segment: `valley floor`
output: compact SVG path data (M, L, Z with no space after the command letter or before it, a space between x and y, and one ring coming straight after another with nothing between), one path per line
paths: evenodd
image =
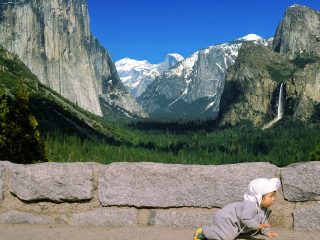
M45 225L47 226L39 225L0 225L0 239L5 240L79 240L125 240L192 240L195 229L191 228L173 228L141 227L120 228L86 227L73 227L66 225ZM296 231L280 229L276 229L279 233L279 237L273 239L290 240L298 240L302 239L315 240L319 239L320 233L319 231ZM258 240L267 239L262 236L251 238Z

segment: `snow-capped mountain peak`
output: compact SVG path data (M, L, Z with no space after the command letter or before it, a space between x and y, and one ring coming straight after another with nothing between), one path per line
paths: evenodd
M171 54L167 54L165 58L165 61L157 65L157 68L160 73L162 73L166 71L177 64L179 62L183 60L185 58L181 55L176 53L169 53Z
M242 37L236 39L231 42L231 44L237 43L254 42L252 43L257 44L267 46L268 44L268 40L263 38L260 36L256 34L250 34L246 35Z
M137 60L129 58L125 58L116 62L115 64L118 71L130 71L133 69L144 69L153 68L154 66L154 65L150 63L146 60Z
M213 118L217 116L219 110L220 100L223 91L226 72L228 67L234 64L242 44L248 41L258 45L266 45L268 41L255 34L248 35L230 42L211 46L193 53L190 57L184 59L159 76L150 84L146 90L138 99L138 101L146 112L152 117L169 120L190 119L209 118Z
M117 70L120 78L124 85L130 92L134 97L139 97L145 90L148 85L158 76L169 69L174 66L179 62L185 58L179 54L175 53L171 53L166 55L164 62L157 64L152 64L146 60L137 60L129 58L125 58L118 61L115 64Z
M255 34L249 34L245 36L237 39L235 40L242 41L255 41L264 39L260 36Z
M305 6L298 4L294 4L288 7L291 8L302 7L306 7Z
M184 58L183 56L177 53L170 53L169 55L168 53L165 59L165 61L169 61L174 59L176 62L179 62L183 60Z

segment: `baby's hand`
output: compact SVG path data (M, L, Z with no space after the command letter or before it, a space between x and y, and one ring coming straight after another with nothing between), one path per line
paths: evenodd
M269 238L278 237L278 233L273 231L270 231L267 233L266 234Z
M259 224L259 228L260 230L264 228L269 228L270 226L270 224Z

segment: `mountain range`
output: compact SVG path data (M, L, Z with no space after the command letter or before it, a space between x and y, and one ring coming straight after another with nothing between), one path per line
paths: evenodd
M284 117L291 117L308 122L320 108L320 78L319 74L320 42L320 12L304 6L294 5L286 10L273 38L264 39L254 34L248 35L230 42L211 46L200 50L185 58L178 54L168 54L163 63L157 64L130 59L123 59L114 64L108 52L91 33L89 23L88 0L50 0L39 1L17 0L0 0L0 45L22 61L37 77L42 85L61 98L98 116L113 120L151 117L157 120L184 120L217 119L220 126L233 126L245 121L260 126L273 119L277 112L280 85L284 83Z
M218 114L220 102L220 98L223 91L225 75L227 68L233 65L238 55L238 52L244 42L254 42L255 44L267 46L269 40L262 39L259 35L251 34L241 38L237 39L231 42L212 46L196 52L178 63L173 67L163 73L154 80L139 97L138 101L146 112L153 118L167 120L192 120L210 118L215 118Z
M146 89L149 84L154 81L155 78L159 76L164 72L175 65L179 62L184 59L180 54L172 53L167 55L164 61L158 64L152 64L145 60L141 61L128 58L121 59L115 63L116 68L121 80L124 85L132 95L136 98L140 96Z
M19 88L25 86L28 93L28 108L32 114L36 117L36 122L35 126L44 133L54 134L58 132L68 135L76 135L80 137L93 140L98 139L103 139L111 143L118 142L119 139L110 128L101 118L81 108L56 92L43 84L39 80L19 58L16 54L12 54L0 46L0 89L7 95L8 101L3 98L0 99L1 103L0 114L1 112L1 126L7 127L2 121L8 115L4 107L8 103L17 101L15 94ZM0 134L4 140L6 132L0 131ZM25 129L27 126L18 126L18 128Z
M318 11L299 5L293 5L288 7L281 22L275 32L275 36L269 39L263 39L254 33L227 43L215 45L196 52L154 78L152 82L148 79L148 86L136 99L152 119L169 121L182 120L217 119L220 126L236 125L244 121L261 126L270 121L277 115L280 84L284 83L284 117L290 117L304 121L310 121L320 108L319 56L320 50L320 15ZM139 79L139 84L143 84L144 79Z
M50 0L36 1L14 0L0 0L0 44L9 51L16 54L37 77L42 83L81 107L99 116L103 116L111 119L115 113L123 117L146 116L137 102L126 90L119 78L115 67L108 52L91 33L89 24L88 5L88 0Z
M289 117L307 122L313 121L320 113L320 44L320 12L314 10L304 6L294 5L287 9L283 19L279 25L273 40L272 49L261 46L250 44L243 45L241 49L234 65L228 69L226 76L224 91L222 95L219 116L220 125L227 125L231 126L236 125L244 121L248 121L256 125L262 125L271 120L277 115L281 84L284 84L283 97L284 118Z

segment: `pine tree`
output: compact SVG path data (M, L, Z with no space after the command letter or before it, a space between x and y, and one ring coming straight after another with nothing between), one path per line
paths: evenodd
M310 154L310 160L313 161L320 161L320 144L316 145L315 149Z
M12 162L27 164L40 161L46 161L45 145L38 129L38 123L36 119L29 111L29 99L27 86L23 84L19 84L18 88L14 96L10 97L5 94L3 90L0 91L0 122L1 126L0 133L0 160L8 160Z
M4 148L6 147L6 142L7 136L6 138L7 120L7 116L9 112L9 109L7 103L7 97L5 94L4 89L0 88L0 158L2 158L4 157L2 153Z

